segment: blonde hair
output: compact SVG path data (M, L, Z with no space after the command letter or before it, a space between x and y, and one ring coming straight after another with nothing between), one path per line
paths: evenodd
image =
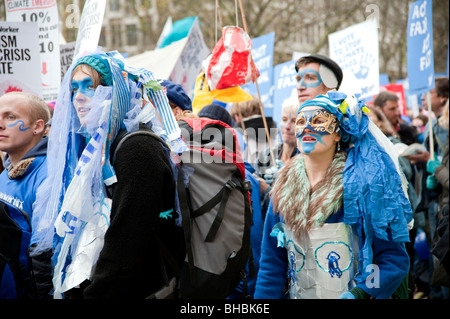
M243 118L245 118L254 115L261 115L259 99L255 98L254 99L249 101L243 102L234 103L231 108L230 111L230 115L231 115L233 119L236 115L239 116L239 108Z
M38 120L42 119L46 125L50 118L50 113L47 105L43 99L36 95L28 92L21 92L13 91L15 92L10 92L3 95L16 95L24 97L27 101L29 106L28 112L29 118L31 122L35 122Z
M447 98L444 108L440 117L438 121L438 124L442 127L446 129L449 129L449 101Z
M177 107L182 110L182 111L182 112L178 114L174 114L176 121L179 121L183 119L184 118L194 118L192 119L198 118L198 116L190 110L183 110L179 106L174 103L170 101L169 102L169 106L171 107L172 111Z

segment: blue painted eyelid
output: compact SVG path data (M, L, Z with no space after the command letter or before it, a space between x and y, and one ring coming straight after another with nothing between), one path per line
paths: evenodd
M73 97L75 97L76 93L80 93L90 98L92 98L93 97L95 93L95 89L89 88L89 87L93 85L93 82L91 77L87 77L79 81L74 80L73 79L71 83L72 89L72 90L77 89L77 92L74 92Z
M301 75L301 79L299 82L300 85L307 88L310 88L319 86L322 82L321 76L320 75L316 70L310 69L305 69L298 73ZM316 75L317 77L317 81L315 82L309 83L305 83L304 80L304 74L306 74L307 73L311 73Z

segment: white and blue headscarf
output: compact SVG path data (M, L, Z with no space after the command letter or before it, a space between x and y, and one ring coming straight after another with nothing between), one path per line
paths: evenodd
M347 151L348 155L343 172L344 194L343 193L344 219L345 224L352 224L357 226L360 241L364 232L365 239L361 253L363 267L372 263L372 242L373 236L385 240L392 240L396 242L409 242L408 224L412 225L412 209L408 199L407 190L407 181L400 167L397 154L391 142L367 116L368 111L363 102L354 96L348 96L340 92L328 92L327 95L320 95L313 99L305 102L300 106L299 111L306 106L319 106L324 108L335 116L339 121L339 133L343 141L350 143L350 147Z

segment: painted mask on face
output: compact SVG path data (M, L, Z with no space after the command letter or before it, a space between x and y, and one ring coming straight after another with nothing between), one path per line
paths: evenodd
M296 121L296 136L297 138L301 136L306 128L307 128L320 135L328 135L338 131L338 122L335 116L329 112L323 109L315 109L313 110L308 110L300 111L297 116Z
M89 112L91 108L88 105L88 104L95 93L95 90L91 76L86 76L82 73L77 72L74 76L71 83L72 89L72 101L78 116L81 124L84 122L84 118Z
M322 82L322 80L320 74L315 70L308 68L303 70L298 73L301 77L301 78L299 82L300 86L308 88L311 88L319 86Z
M84 95L89 98L91 98L94 96L95 90L93 83L92 78L88 76L83 79L78 81L74 79L73 79L71 83L72 87L72 100L73 102L75 98L78 93L80 93Z

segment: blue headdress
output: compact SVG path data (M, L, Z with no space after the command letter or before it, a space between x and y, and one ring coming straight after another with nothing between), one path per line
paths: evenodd
M139 128L139 122L154 124L153 129L163 137L176 153L181 153L183 146L177 125L169 106L167 97L150 71L129 68L117 52L92 52L76 58L64 77L56 104L48 144L48 177L38 190L33 212L39 218L33 219L33 228L39 243L34 252L38 253L50 249L54 246L55 230L59 237L55 255L58 259L56 263L54 279L55 295L88 279L91 269L88 265L93 265L103 244L103 236L109 224L109 217L111 202L107 196L105 186L111 185L118 181L109 159L111 143L121 130L133 131ZM71 80L74 69L78 64L89 64L101 75L103 85L97 87L89 105L91 109L81 125L72 102ZM72 268L82 273L70 277L68 263L76 254L84 254L92 260ZM151 99L160 112L165 114L164 128L171 127L164 131L156 119L153 105L149 102L141 111L142 101L142 89L147 100ZM98 242L94 244L89 243L91 252L78 251L88 238L94 238Z
M357 225L360 241L364 231L365 239L361 253L364 267L372 263L372 250L371 246L373 236L385 240L392 240L398 242L409 242L408 223L412 222L412 212L407 193L407 181L399 165L397 153L391 142L367 116L368 111L363 102L354 96L348 96L340 92L328 92L327 95L320 95L313 99L305 102L300 106L299 111L306 106L319 106L324 108L335 116L339 121L339 132L344 142L350 143L343 174L344 192L343 196L344 208L344 223Z

